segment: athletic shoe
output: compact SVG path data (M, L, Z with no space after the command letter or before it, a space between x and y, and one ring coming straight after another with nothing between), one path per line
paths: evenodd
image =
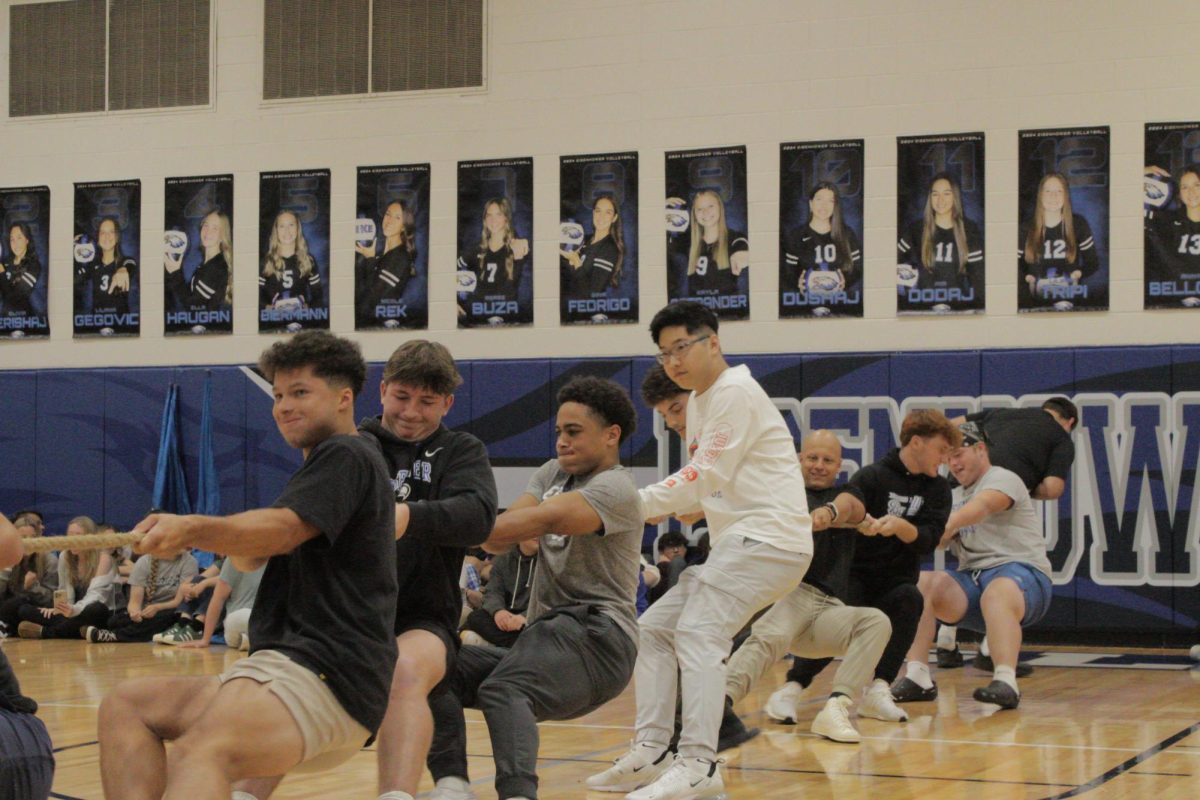
M249 637L247 633L243 633L237 648L240 651L244 651L248 652L250 645Z
M82 629L81 634L87 641L95 643L106 642L117 642L117 636L113 631L92 626L88 626Z
M602 772L587 778L585 782L588 788L596 791L619 792L629 792L647 785L666 772L672 765L672 754L670 750L664 750L661 754L655 755L656 746L648 743L633 744L629 751L614 761L614 766Z
M201 638L201 634L189 625L180 623L174 630L164 633L158 643L165 645L178 645L187 642L193 641Z
M937 648L936 653L936 661L938 669L950 669L959 668L964 666L964 658L960 650L957 645L952 649Z
M688 758L676 757L672 765L652 783L626 795L625 800L716 800L725 798L723 779L718 768L719 762L700 758Z
M907 721L908 717L907 713L898 707L895 702L890 689L882 680L878 679L869 686L864 689L862 699L857 708L857 715L889 722L900 722Z
M972 666L983 671L990 672L994 672L994 664L993 659L989 656L978 652L972 660ZM1033 673L1034 669L1032 665L1018 662L1015 668L1015 673L1017 678L1022 678L1027 677Z
M939 696L936 681L929 690L922 687L914 681L906 677L902 677L891 686L891 694L897 703L933 701Z
M165 638L172 636L179 631L182 626L182 623L176 622L170 626L167 630L157 633L152 636L152 643L162 643Z
M757 728L748 729L734 710L732 700L726 696L724 710L718 737L717 752L721 752L741 745L757 736L761 731Z
M24 621L20 621L17 629L19 637L25 639L38 639L42 638L43 630L43 626L34 622Z
M1019 705L1020 694L1008 684L998 680L993 680L988 686L977 688L973 693L974 699L982 703L989 703L997 705L1004 709L1014 709Z
M847 743L857 743L861 741L861 737L859 733L850 722L848 709L852 701L847 695L837 695L829 698L821 712L815 718L811 727L812 732L833 741Z
M463 645L480 646L485 646L489 644L483 637L474 631L465 630L460 633L460 640Z
M804 688L798 682L788 681L781 687L771 694L764 708L766 715L774 721L789 725L796 724L799 717L798 708Z
M471 790L469 782L462 778L456 777L445 777L438 780L436 786L429 795L429 800L477 800L475 793Z

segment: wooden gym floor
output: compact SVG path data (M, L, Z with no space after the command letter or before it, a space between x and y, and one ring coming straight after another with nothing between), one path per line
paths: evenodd
M1062 651L1038 660L1035 675L1022 681L1023 702L1018 710L1000 712L971 700L971 691L989 677L971 668L937 672L940 694L937 702L907 705L911 720L903 724L858 720L864 739L861 745L836 744L811 735L807 728L822 704L820 693L807 704L800 726L780 726L767 721L759 709L784 672L784 664L738 709L748 724L763 728L763 735L726 755L726 785L730 800L894 798L997 800L1009 798L1195 798L1200 796L1200 668L1189 669L1178 658L1142 669L1044 665L1049 661L1078 665L1087 659ZM101 798L96 731L97 706L105 693L119 681L147 676L216 674L240 655L220 647L183 651L164 646L9 640L2 643L27 692L41 703L40 717L45 721L57 749L58 766L53 798ZM623 752L630 737L634 706L632 686L606 707L580 720L541 725L540 775L542 800L621 797L588 792L581 782ZM374 798L374 754L364 751L335 772L286 780L276 798ZM470 769L480 799L495 798L489 739L479 713L468 711ZM813 687L819 693L827 690L832 668Z

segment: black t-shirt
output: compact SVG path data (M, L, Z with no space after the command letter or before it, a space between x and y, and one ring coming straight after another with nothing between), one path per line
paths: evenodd
M1099 259L1090 225L1084 217L1072 214L1073 228L1076 244L1076 256L1073 261L1069 259L1069 249L1062 223L1045 228L1041 251L1035 254L1035 260L1032 264L1025 261L1024 249L1030 229L1025 225L1020 234L1018 255L1021 276L1031 275L1040 280L1069 279L1070 273L1079 269L1083 279L1097 271Z
M1147 248L1146 277L1150 280L1164 281L1177 280L1200 280L1200 221L1192 221L1184 212L1177 215L1155 215L1147 219L1145 225Z
M278 301L297 298L302 299L307 307L317 307L323 304L323 292L319 270L314 261L311 272L302 275L297 255L283 257L282 269L269 276L259 275L260 307L264 309L273 307Z
M397 592L395 564L394 505L386 468L373 437L337 434L317 444L272 507L289 509L322 532L287 554L270 557L262 578L248 629L253 651L275 649L318 675L329 687L349 715L370 731L376 730L385 712L397 653L393 629Z
M847 253L842 253L831 233L818 233L807 225L802 229L791 233L786 239L781 289L788 291L807 291L800 284L801 277L810 271L841 271L848 287L854 282L862 267L862 254L856 233L849 227L843 228Z
M473 299L494 299L517 300L524 260L512 259L512 274L510 278L506 264L513 254L507 245L497 250L484 250L482 260L478 252L466 257L467 268L474 270L478 276Z
M731 266L727 265L724 269L720 268L715 255L718 243L702 242L694 273L687 276L689 296L708 295L728 296L737 293L738 276L734 275ZM746 235L731 229L728 233L728 251L731 261L733 254L749 250Z
M1049 413L1039 408L1013 408L1009 409L990 409L967 415L969 421L980 422L988 439L988 447L991 464L1016 472L1031 493L1047 477L1067 478L1075 455L1073 441Z
M855 529L831 527L825 530L812 533L814 552L803 581L827 594L844 602L848 601L848 579L857 539L861 536ZM832 500L845 491L844 487L832 486L821 490L806 489L806 494L810 511Z
M567 289L570 297L576 299L590 299L607 296L607 290L612 286L611 282L619 255L618 247L610 234L599 241L586 243L578 251L581 261L580 267L576 269L567 266L569 280Z
M931 268L926 268L923 262L924 224L919 221L913 224L906 235L898 240L898 262L912 265L917 272L917 289L957 289L966 296L959 298L934 299L933 303L946 303L956 310L985 307L985 296L983 238L977 225L969 219L963 219L963 225L967 251L961 272L958 244L953 230L934 225ZM930 302L921 301L920 297L911 300L908 291L901 291L898 301L898 310L929 307Z
M224 254L219 253L203 263L194 271L190 280L185 283L182 269L166 273L165 283L182 309L193 311L209 310L217 311L226 305L226 292L230 276L230 269Z
M376 307L385 301L397 301L401 299L410 280L416 274L413 255L405 245L398 245L381 256L367 258L357 255L357 304L360 320L374 320Z
M0 311L33 314L31 295L40 278L42 268L31 247L20 264L15 264L11 252L3 261L5 271L0 276Z
M85 285L90 285L91 293L91 313L96 314L108 313L128 314L130 310L130 291L110 291L114 277L120 269L125 269L129 276L131 289L136 283L136 263L133 259L122 257L106 264L98 256L95 261L85 265L77 265L77 279Z

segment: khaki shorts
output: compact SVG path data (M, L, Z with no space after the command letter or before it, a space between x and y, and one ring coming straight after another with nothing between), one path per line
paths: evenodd
M361 749L370 737L370 732L348 714L325 683L313 672L277 651L262 650L239 660L218 677L221 683L240 678L247 678L265 686L280 699L297 724L302 736L304 747L303 758L296 772L316 772L330 769L347 761Z

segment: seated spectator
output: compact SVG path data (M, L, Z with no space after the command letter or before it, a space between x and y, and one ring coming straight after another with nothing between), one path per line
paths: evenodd
M201 636L205 626L207 614L220 573L223 560L214 557L211 553L193 548L190 553L200 562L202 555L208 563L201 572L183 586L183 599L178 608L179 621L163 632L154 635L152 640L156 643L171 644L179 644L197 639Z
M656 565L660 573L660 579L657 584L649 593L649 600L651 605L677 583L680 575L689 564L687 560L687 539L681 532L669 531L660 536L656 544L659 553Z
M495 558L491 563L490 577L483 589L481 607L472 611L468 616L462 636L463 644L489 644L506 648L510 648L527 621L525 616L538 555L538 539L523 541L515 548Z
M474 549L468 551L464 559L459 584L463 594L463 607L459 623L460 626L465 625L467 619L471 612L482 607L483 598L482 589L486 583L491 567L491 562L481 550Z
M95 550L65 550L58 560L59 589L55 591L54 605L50 608L43 608L30 604L23 604L19 610L20 623L17 630L22 638L78 638L83 627L104 624L112 613L120 606L116 581L116 563L111 552ZM91 523L90 519L83 517L87 524L80 523L85 530Z
M23 603L42 608L51 608L54 603L54 592L58 587L57 557L53 552L27 554L12 568L0 597L0 635L15 635L20 621L19 610ZM43 529L36 517L26 514L17 518L13 524L19 537L26 538L36 538L42 535ZM88 518L76 518L68 528L68 534L95 532L81 527L80 520Z
M640 559L640 567L638 591L636 601L637 613L639 617L650 605L649 591L658 585L661 579L661 572L657 566L649 563L643 554Z
M229 647L245 651L249 650L248 626L252 609L266 564L251 572L243 572L235 567L232 559L226 558L220 568L220 572L205 616L203 632L199 639L182 640L177 636L168 641L165 637L161 643L178 645L185 648L202 648L210 645L224 611L224 640Z
M179 620L175 610L182 601L185 587L198 572L195 558L189 553L181 553L173 559L167 560L144 555L139 558L130 577L130 596L127 607L111 615L103 628L91 626L82 629L81 636L91 642L150 642L154 634L165 631Z

